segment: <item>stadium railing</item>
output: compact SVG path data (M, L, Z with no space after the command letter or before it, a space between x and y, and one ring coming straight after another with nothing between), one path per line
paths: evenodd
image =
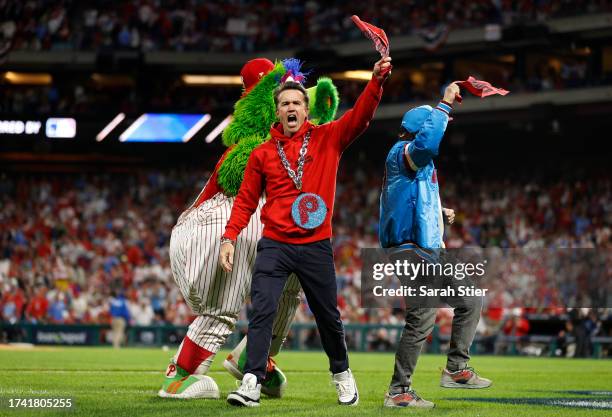
M42 324L24 323L14 324L3 322L0 326L0 340L45 345L99 346L111 344L111 330L108 324ZM557 336L543 335L513 336L498 334L490 336L477 336L474 341L473 352L477 354L482 353L491 353L513 355L525 354L553 356L558 356L558 340ZM393 351L401 336L403 325L381 324L345 324L346 337L349 348L354 351ZM126 330L128 346L151 346L178 345L187 332L187 326L155 325L151 326L128 326ZM287 342L287 348L291 350L321 350L315 323L293 323ZM592 357L599 358L606 356L612 348L612 336L596 336L590 338ZM427 351L431 353L444 353L448 346L449 336L440 334L436 325L427 346ZM227 346L235 346L246 331L248 323L240 320L234 333L228 338ZM575 338L570 336L565 339L566 344L575 343ZM375 344L388 347L384 349L371 348ZM382 330L385 337L381 339L375 339ZM527 345L531 349L523 349Z

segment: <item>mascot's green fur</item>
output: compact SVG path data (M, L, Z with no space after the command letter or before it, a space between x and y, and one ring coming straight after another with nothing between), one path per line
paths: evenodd
M273 70L262 78L248 94L235 103L232 121L223 132L223 142L227 147L234 147L226 156L218 172L218 182L226 195L233 196L237 194L243 179L245 169L249 156L254 149L269 138L270 127L276 120L277 122L273 94L286 70L281 62L277 62ZM338 92L331 79L323 77L317 81L317 85L308 89L309 101L309 114L311 123L319 125L332 121L335 117L339 101Z

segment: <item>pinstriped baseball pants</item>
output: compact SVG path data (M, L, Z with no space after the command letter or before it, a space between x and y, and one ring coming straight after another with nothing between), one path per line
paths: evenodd
M260 220L261 209L265 202L264 198L260 199L259 204L248 225L239 235L236 243L233 270L229 275L219 265L220 240L230 216L234 198L219 193L197 207L186 210L179 218L172 231L169 252L173 276L186 302L197 317L189 327L187 335L193 342L213 353L218 351L232 332L239 314L244 305L245 298L250 292L251 282L256 255L257 243L261 237L263 226ZM296 275L291 275L285 286L273 327L273 334L285 338L300 301L300 285Z

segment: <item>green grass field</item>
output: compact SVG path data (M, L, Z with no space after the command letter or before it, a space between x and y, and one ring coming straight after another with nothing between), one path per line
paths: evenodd
M415 387L422 396L437 403L435 410L412 410L382 409L382 403L393 363L392 354L351 353L351 363L360 391L360 403L357 408L336 406L336 393L328 375L326 357L320 352L283 352L279 357L279 364L288 376L289 384L284 399L262 399L262 405L257 409L233 408L226 404L225 397L235 386L235 380L220 367L225 353L219 354L210 374L217 382L222 392L222 400L201 400L183 401L163 400L156 397L171 352L164 352L160 349L125 349L118 351L107 348L37 348L29 350L0 349L0 395L3 399L0 416L29 415L129 416L134 417L146 415L177 416L389 416L407 413L434 416L612 416L612 361L506 357L474 357L471 363L481 374L494 380L493 388L485 390L452 390L439 388L439 367L444 366L444 357L436 355L422 355L414 382ZM55 412L39 410L27 411L7 409L7 397L73 397L76 410ZM606 410L583 409L533 404L533 402L556 399L578 399L589 404L594 401L607 406ZM569 391L608 391L589 394Z

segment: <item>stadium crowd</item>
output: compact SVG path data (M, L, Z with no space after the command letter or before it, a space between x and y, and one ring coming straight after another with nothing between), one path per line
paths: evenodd
M0 319L9 323L109 323L109 299L122 294L128 301L131 324L143 326L157 324L186 325L189 321L190 313L172 279L168 258L168 247L171 229L177 217L210 173L177 171L145 171L137 175L99 174L68 175L0 174ZM560 181L548 184L538 181L522 183L509 180L481 182L463 177L443 183L443 202L457 211L455 226L447 229L447 247L454 248L469 246L509 248L611 248L612 181L608 178L593 181ZM377 247L378 203L381 178L363 167L340 171L336 201L333 240L339 292L338 300L343 320L349 323L401 324L401 309L365 310L360 306L360 248ZM530 271L543 267L543 260L534 257L525 266L518 261L502 274L509 288L513 282L523 292L505 293L505 287L492 307L484 310L479 334L528 334L527 313L545 313L558 316L566 312L555 305L555 287L545 284L532 304L527 301L525 290L544 278ZM395 339L383 329L372 336L372 346L385 346ZM312 322L313 317L304 302L297 313L296 322ZM442 309L438 318L442 333L452 311ZM520 308L548 299L542 308ZM247 319L248 307L241 317Z
M116 2L101 0L78 2L74 0L33 0L22 2L5 0L0 3L0 31L5 39L11 39L15 50L93 50L116 49L149 51L156 50L242 52L262 51L270 48L299 47L318 47L360 38L361 34L351 21L350 16L356 13L365 20L384 28L389 35L410 35L443 22L453 29L480 26L490 23L507 24L523 22L543 21L551 17L610 11L610 2L596 0L504 1L484 0L480 1L424 2L413 0L366 2L324 1L319 0L278 2L241 0L223 1L198 0L162 2L151 0L136 0Z
M240 88L217 86L209 88L187 88L179 83L166 80L153 80L144 87L135 85L100 88L89 79L76 78L54 82L51 86L7 86L0 97L0 113L20 115L55 114L60 113L81 116L113 115L120 111L129 114L139 114L143 112L180 112L191 113L196 112L209 113L215 111L231 111L234 103L240 95Z
M369 3L325 2L318 1L259 4L253 1L191 1L164 3L145 0L114 2L99 0L85 3L67 0L0 2L0 51L3 39L12 43L12 50L106 50L137 49L145 50L256 51L264 54L271 44L278 50L291 46L310 47L358 39L363 37L348 17L354 13L386 29L389 34L408 34L428 27L432 22L445 21L453 28L480 25L491 22L507 24L518 21L545 20L549 17L611 11L609 2L586 0L571 2L557 0L544 2L524 1L458 1L443 5L435 2L425 3L412 0ZM239 87L188 88L176 79L162 74L112 87L94 82L89 73L84 75L54 76L52 86L7 85L0 99L0 113L37 114L62 113L78 115L155 112L193 112L230 111L239 93ZM480 74L478 65L472 64L471 74L517 94L610 84L612 80L597 59L575 53L575 44L565 53L559 53L553 59L545 54L534 53L520 65L500 63L483 67ZM425 69L397 65L382 103L397 103L437 99L439 86L464 76L460 70ZM341 98L340 107L353 103L362 89L361 82L336 80ZM246 33L234 33L246 24ZM402 9L403 13L391 13L392 9Z
M515 72L516 68L508 67L500 67L494 70L488 69L486 73L480 73L477 65L473 65L471 75L479 79L486 79L494 85L508 90L515 94L566 90L610 84L612 80L607 74L593 77L589 75L587 61L567 57L553 65L544 57L539 59L537 64L520 76ZM417 68L403 68L399 66L394 71L394 77L390 79L381 103L406 103L416 101L432 101L437 99L447 84L458 79L464 79L464 74L455 73L451 79L444 79L441 73L429 71L423 71ZM361 92L362 86L360 82L337 80L337 84L341 99L341 106L347 106L355 101ZM411 79L415 74L426 77L417 84ZM466 100L472 100L476 98L466 95Z
M76 78L55 81L51 86L6 86L4 93L0 98L0 113L15 114L55 114L60 113L89 116L120 112L135 114L146 112L195 112L230 111L240 92L240 87L211 86L206 88L188 88L175 80L161 79L152 79L145 84L135 84L110 88L98 86L88 78ZM542 69L528 73L523 77L516 77L514 72L501 68L497 71L487 73L486 78L475 71L473 75L482 79L487 78L495 85L517 94L569 89L609 84L612 79L590 76L585 62L570 60L561 63L558 69L551 67L543 60ZM411 74L417 70L398 67L382 99L382 104L436 100L439 94L437 86L454 80L442 80L435 76L418 85L411 82ZM361 82L335 79L341 99L340 110L345 109L356 100L363 87ZM466 95L467 100L474 99Z

